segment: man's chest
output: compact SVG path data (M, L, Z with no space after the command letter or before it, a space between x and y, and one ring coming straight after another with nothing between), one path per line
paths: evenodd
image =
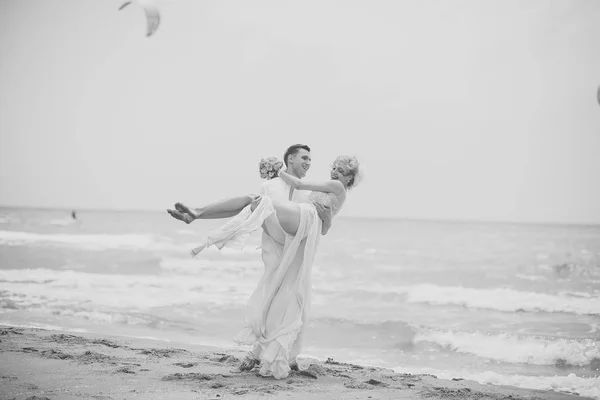
M290 186L286 184L283 180L279 179L277 181L273 180L269 186L268 193L271 198L276 199L282 201L287 200L291 200L295 202L304 202L308 201L309 192L307 191L292 190Z

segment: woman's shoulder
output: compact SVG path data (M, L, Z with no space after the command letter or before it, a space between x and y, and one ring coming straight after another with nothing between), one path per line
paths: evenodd
M344 185L338 180L332 180L332 186L336 189L336 193L335 194L339 195L343 195L346 193L346 189Z

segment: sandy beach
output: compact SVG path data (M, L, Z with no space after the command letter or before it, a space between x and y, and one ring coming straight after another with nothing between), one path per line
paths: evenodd
M0 391L2 399L30 400L53 399L297 399L450 399L530 400L589 399L572 394L522 389L505 386L483 385L463 379L443 380L431 375L398 374L391 370L341 363L331 359L324 362L308 359L299 359L301 372L294 372L286 379L278 380L259 376L256 371L240 373L234 370L244 352L145 339L107 336L85 333L77 333L38 329L0 326Z

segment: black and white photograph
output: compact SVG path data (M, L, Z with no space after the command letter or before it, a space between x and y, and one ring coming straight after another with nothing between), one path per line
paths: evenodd
M0 0L0 400L235 400L600 400L600 0Z

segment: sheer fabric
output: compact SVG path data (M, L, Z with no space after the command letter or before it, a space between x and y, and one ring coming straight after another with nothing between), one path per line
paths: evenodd
M297 233L293 236L286 234L282 257L279 265L266 271L247 304L245 318L245 326L234 339L238 344L253 345L255 355L260 361L260 374L264 376L272 376L278 379L286 378L290 372L289 362L295 358L301 350L304 331L307 324L310 307L311 272L315 254L319 242L322 221L318 217L315 207L309 203L300 203L299 207L300 211L300 221ZM265 195L253 213L248 206L220 228L210 233L204 243L192 251L194 255L212 245L220 248L226 247L242 248L250 233L262 226L263 222L275 212L271 199Z

